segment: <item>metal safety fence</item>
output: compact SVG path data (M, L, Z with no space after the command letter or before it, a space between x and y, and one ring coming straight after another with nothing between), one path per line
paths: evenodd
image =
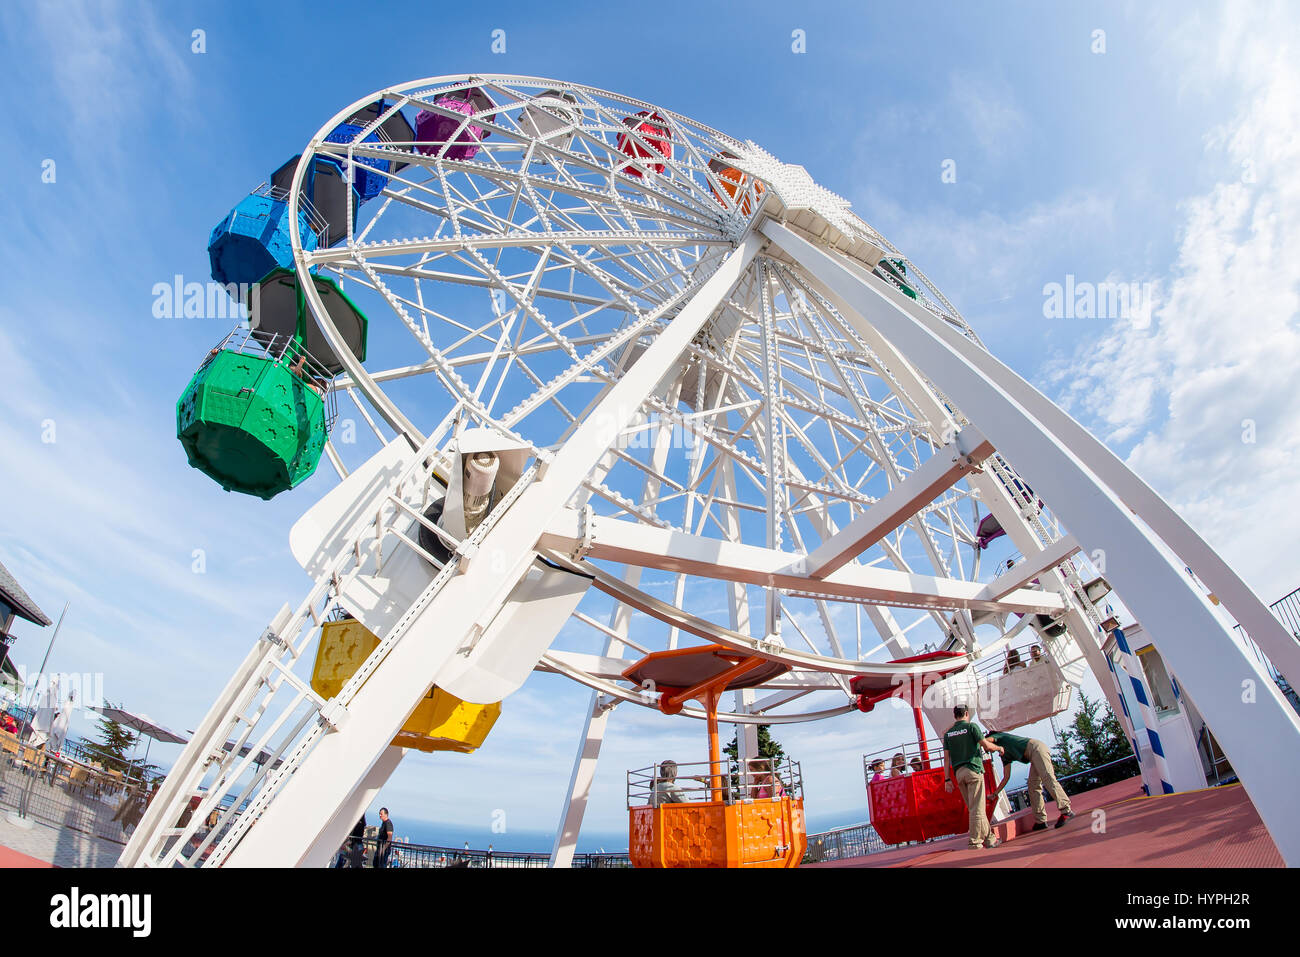
M890 849L891 845L885 843L870 824L857 824L808 835L807 846L803 863L816 863L860 857Z
M382 851L375 837L347 841L331 863L331 867L390 868L548 868L549 853L504 851L493 849L456 848L392 841ZM581 853L574 856L572 868L629 868L631 864L626 852L618 853Z
M1300 695L1291 681L1277 669L1240 624L1235 627L1257 659L1262 663L1284 696L1300 714ZM1269 606L1270 610L1295 638L1300 642L1300 587Z
M5 752L0 759L0 806L35 821L59 828L66 828L96 838L124 844L143 810L144 793L106 778L95 778L89 773L77 774L78 765L23 747L16 756Z

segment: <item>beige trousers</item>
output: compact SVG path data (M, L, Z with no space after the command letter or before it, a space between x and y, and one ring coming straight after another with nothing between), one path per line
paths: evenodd
M955 775L957 784L969 813L969 845L973 848L981 847L990 836L991 831L985 808L985 781L983 773L977 773L966 767L956 768Z
M1069 797L1056 779L1054 768L1047 746L1042 741L1032 740L1025 750L1025 755L1029 759L1030 771L1028 778L1028 792L1031 809L1037 822L1046 823L1045 803L1042 794L1044 788L1050 792L1061 814L1072 811Z

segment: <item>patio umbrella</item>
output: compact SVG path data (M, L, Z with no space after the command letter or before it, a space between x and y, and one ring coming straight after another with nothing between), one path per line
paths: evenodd
M152 740L172 744L187 744L188 739L153 721L144 715L136 714L119 707L90 707L90 709L102 715L109 720L130 728L149 739L144 760L146 764ZM138 744L138 736L137 743L132 752L132 759Z
M68 700L61 705L53 718L49 732L49 739L47 743L47 750L56 753L60 752L67 735L71 716L75 708L75 688L69 695Z
M31 747L38 749L47 746L59 709L59 696L58 678L54 677L39 698L36 709L30 722L30 732L26 743Z

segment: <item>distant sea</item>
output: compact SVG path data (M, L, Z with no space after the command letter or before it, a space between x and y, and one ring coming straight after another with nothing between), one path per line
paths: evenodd
M463 826L413 819L404 819L394 816L395 839L412 843L455 848L462 848L467 841L471 849L482 850L491 845L494 850L545 853L550 854L556 837L553 831L528 831L512 829L504 833L497 833L488 828L468 828ZM626 852L628 845L627 831L590 833L583 831L576 848L579 853ZM376 824L377 820L367 816L367 824Z

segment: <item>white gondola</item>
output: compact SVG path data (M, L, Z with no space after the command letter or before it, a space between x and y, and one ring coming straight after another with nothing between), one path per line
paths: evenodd
M567 150L572 142L576 128L581 119L581 113L574 94L553 89L549 89L530 100L521 111L519 121L524 132L560 150Z
M980 701L984 704L980 716L989 730L1006 731L1031 724L1066 711L1070 705L1073 687L1056 663L1045 653L1039 660L1023 660L1012 664L1000 673L980 676Z

